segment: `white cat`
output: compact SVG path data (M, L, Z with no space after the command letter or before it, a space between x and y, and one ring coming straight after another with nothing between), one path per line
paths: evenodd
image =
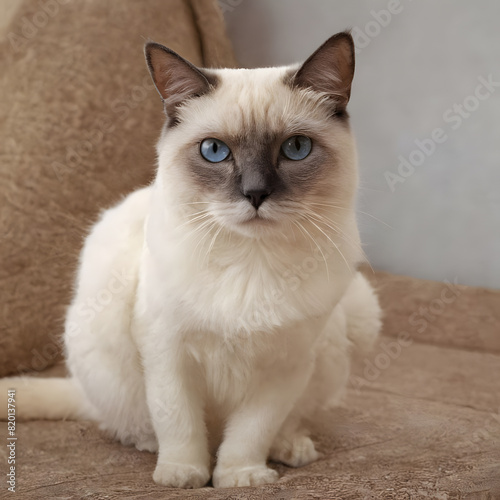
M317 409L337 402L348 378L351 347L369 348L381 328L379 304L372 288L356 268L362 257L354 207L357 176L355 147L346 111L354 69L354 49L351 35L343 32L329 39L301 66L260 69L200 70L160 44L147 43L146 56L153 79L164 103L167 119L158 147L159 166L154 184L131 194L103 214L84 244L74 299L68 311L64 338L70 379L15 378L2 380L2 398L8 387L17 387L20 418L93 418L122 442L159 454L153 480L163 485L186 488L203 487L211 478L210 457L217 451L213 480L214 487L248 486L277 481L278 474L265 464L268 458L296 467L318 459L318 454L303 425L304 418L313 418Z

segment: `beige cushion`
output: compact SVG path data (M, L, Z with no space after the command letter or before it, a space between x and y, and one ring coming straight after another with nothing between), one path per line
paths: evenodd
M290 500L301 499L334 500L429 500L433 499L500 500L500 329L500 291L444 284L382 273L369 276L379 291L385 314L383 334L371 353L358 359L354 366L342 407L318 414L312 435L324 457L306 467L295 469L272 463L282 476L278 483L251 488L216 490L209 488L189 492L155 485L151 480L157 456L112 441L91 422L52 422L42 421L18 423L17 434L23 438L18 470L19 486L17 493L24 500L47 498L141 498L225 500L229 499ZM65 371L52 369L46 375L63 375ZM7 422L0 422L0 429L7 436Z
M161 103L150 81L143 55L143 42L149 38L169 46L197 65L214 66L233 66L234 58L224 33L222 16L215 2L207 0L173 0L121 1L91 0L72 2L65 0L26 0L17 10L9 25L4 27L0 47L0 208L0 321L0 377L22 370L40 370L52 364L60 355L59 343L65 310L70 301L79 251L88 229L102 209L116 202L125 194L151 180L155 166L155 145L163 119Z

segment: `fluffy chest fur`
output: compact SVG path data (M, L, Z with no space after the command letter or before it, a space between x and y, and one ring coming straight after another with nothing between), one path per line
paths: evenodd
M150 216L147 226L142 260L139 293L144 315L154 317L175 313L175 323L182 332L209 332L227 339L233 336L248 336L260 331L271 332L288 329L300 322L329 314L342 295L351 279L360 255L356 248L348 245L339 238L320 240L322 247L315 248L302 234L292 231L282 241L271 238L267 240L247 238L222 231L208 237L213 242L204 246L201 253L186 244L188 231L162 233L157 230L158 219ZM174 227L181 223L175 221Z

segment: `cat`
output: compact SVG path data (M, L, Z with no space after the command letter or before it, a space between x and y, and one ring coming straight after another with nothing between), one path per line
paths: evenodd
M301 65L255 69L199 69L160 43L148 42L145 47L146 61L167 116L157 147L158 167L155 182L128 195L120 204L104 212L87 237L81 256L74 297L66 317L64 340L69 378L36 379L23 377L2 380L2 390L17 386L20 418L93 419L122 443L158 454L153 481L169 487L200 488L212 478L214 487L253 486L277 481L278 473L267 465L268 458L298 468L320 457L304 423L322 409L338 403L348 378L353 349L369 349L381 329L381 313L375 291L357 269L363 259L354 207L357 179L357 158L347 110L354 70L354 45L350 33L342 32L330 38ZM218 456L211 475L211 456Z

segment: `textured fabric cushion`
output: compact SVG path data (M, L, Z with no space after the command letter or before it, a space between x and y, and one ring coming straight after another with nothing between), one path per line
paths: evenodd
M279 471L281 478L276 484L245 488L221 490L211 488L189 491L161 487L151 482L157 456L116 443L104 435L95 423L36 421L16 424L19 444L16 493L24 500L47 498L144 498L218 500L236 499L273 500L499 500L500 493L500 291L458 286L381 273L369 277L378 288L385 315L383 334L372 352L355 361L343 407L319 414L312 435L324 457L306 467L293 469L277 464L270 464ZM54 367L42 375L53 376L63 375L64 371ZM7 422L0 422L0 432L7 436Z
M151 180L155 166L155 144L163 119L161 103L150 81L143 55L143 42L149 38L169 46L197 65L214 66L233 66L235 61L224 33L222 16L215 1L208 0L149 0L140 2L115 0L25 0L4 32L0 46L0 208L0 308L0 376L23 370L40 370L53 363L61 355L59 342L65 310L71 298L72 284L82 242L88 228L102 209L119 200L121 196ZM102 296L94 307L101 307L106 300L104 291Z

